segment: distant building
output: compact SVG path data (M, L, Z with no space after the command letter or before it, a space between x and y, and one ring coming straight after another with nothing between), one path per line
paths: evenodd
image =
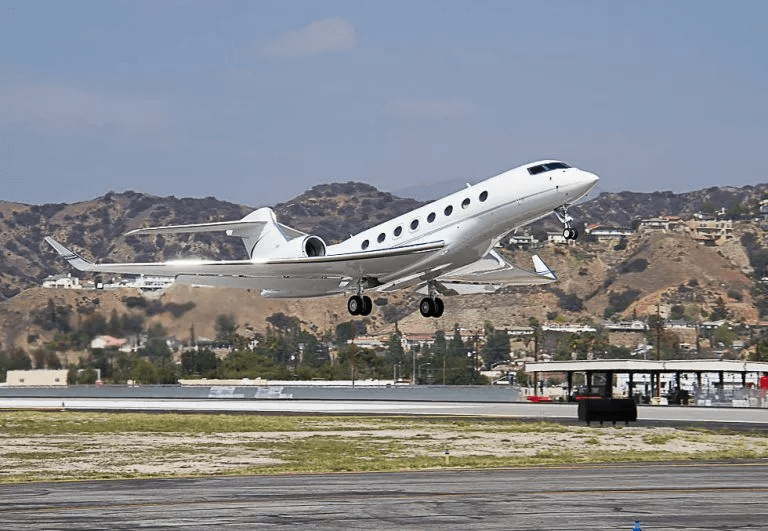
M690 229L693 239L702 245L711 246L715 246L733 238L733 220L693 220L686 223Z
M7 371L6 380L8 386L66 386L67 382L68 370L58 370L38 369L36 370L11 370Z
M597 224L586 226L585 233L594 237L598 241L616 240L625 237L631 236L634 232L632 229L628 228L606 226Z
M578 333L595 332L598 330L596 328L588 325L583 325L567 324L565 325L543 325L542 330L546 331L566 333Z
M75 289L81 288L78 276L73 278L71 274L60 274L58 275L52 275L45 278L42 283L42 288L52 288Z
M93 349L120 348L127 343L126 339L117 338L107 335L101 335L93 338L90 345L90 348Z
M561 230L560 232L547 232L547 242L549 243L560 244L571 245L575 244L575 240L566 239L563 234Z
M759 204L758 214L760 219L765 222L768 222L768 199L762 199Z
M535 238L532 234L514 234L510 236L509 235L508 244L521 247L534 247L539 245L539 240Z
M654 218L644 219L640 221L638 228L639 231L682 231L685 227L683 220L677 216L661 216Z
M508 336L516 337L520 337L529 336L534 334L534 328L530 327L521 326L517 327L513 326L507 328L507 332Z
M607 330L613 331L632 332L645 332L647 326L645 322L640 320L634 320L632 321L608 322L603 323L603 328Z

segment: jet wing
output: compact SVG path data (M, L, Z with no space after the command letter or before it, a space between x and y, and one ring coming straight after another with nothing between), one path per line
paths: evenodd
M252 230L257 236L268 222L260 220L249 221L237 220L239 221L216 222L182 225L175 225L140 228L129 231L125 236L138 235L188 233L213 232L225 231L229 236L241 236ZM280 223L276 223L288 238L294 238L307 235L305 233Z
M312 257L243 260L231 261L182 260L152 263L92 263L49 237L44 240L50 245L75 268L82 271L175 277L187 284L214 285L231 285L269 290L272 285L278 286L278 291L285 292L293 278L324 280L333 279L337 286L353 280L386 276L408 269L430 257L445 246L443 241L371 251ZM318 295L327 292L321 290ZM272 296L281 296L277 292ZM346 291L337 289L333 292ZM317 282L323 285L327 282Z
M464 267L453 270L436 278L436 289L443 295L448 295L486 293L492 293L505 286L536 285L546 284L556 281L557 277L538 255L533 255L534 270L525 269L508 262L495 251L491 251L481 259ZM424 284L419 286L417 292L426 293L428 288Z

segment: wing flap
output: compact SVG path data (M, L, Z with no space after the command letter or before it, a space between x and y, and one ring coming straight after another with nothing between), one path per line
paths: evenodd
M181 225L176 225L153 227L140 228L129 231L125 236L136 235L159 234L188 233L210 232L227 231L237 231L254 230L259 231L267 223L264 221L234 221L230 222L217 222Z

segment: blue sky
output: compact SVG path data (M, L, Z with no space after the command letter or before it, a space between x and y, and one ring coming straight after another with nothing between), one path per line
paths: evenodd
M393 192L445 182L446 193L459 181L473 182L536 159L557 158L601 175L600 191L684 191L719 185L738 186L768 181L768 4L761 2L315 2L72 1L0 3L0 200L34 203L83 201L111 191L134 190L158 195L211 196L257 207L284 201L319 183L356 180Z

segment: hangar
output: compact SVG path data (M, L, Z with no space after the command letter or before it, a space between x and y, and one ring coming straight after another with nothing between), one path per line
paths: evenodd
M614 375L627 374L628 397L633 395L637 375L649 376L654 396L660 396L662 376L673 377L677 388L681 388L681 379L683 375L695 375L696 386L702 388L702 374L716 374L715 386L721 389L728 384L736 383L745 389L750 384L760 388L768 387L768 362L748 362L737 360L668 360L664 361L620 359L620 360L559 361L551 362L530 362L525 364L525 373L563 373L567 374L568 396L573 394L573 373L584 373L588 394L600 394L605 397L612 396L614 386L596 385L592 379L595 374L604 375L604 382L613 382ZM734 382L732 377L726 382L725 374L741 376Z

